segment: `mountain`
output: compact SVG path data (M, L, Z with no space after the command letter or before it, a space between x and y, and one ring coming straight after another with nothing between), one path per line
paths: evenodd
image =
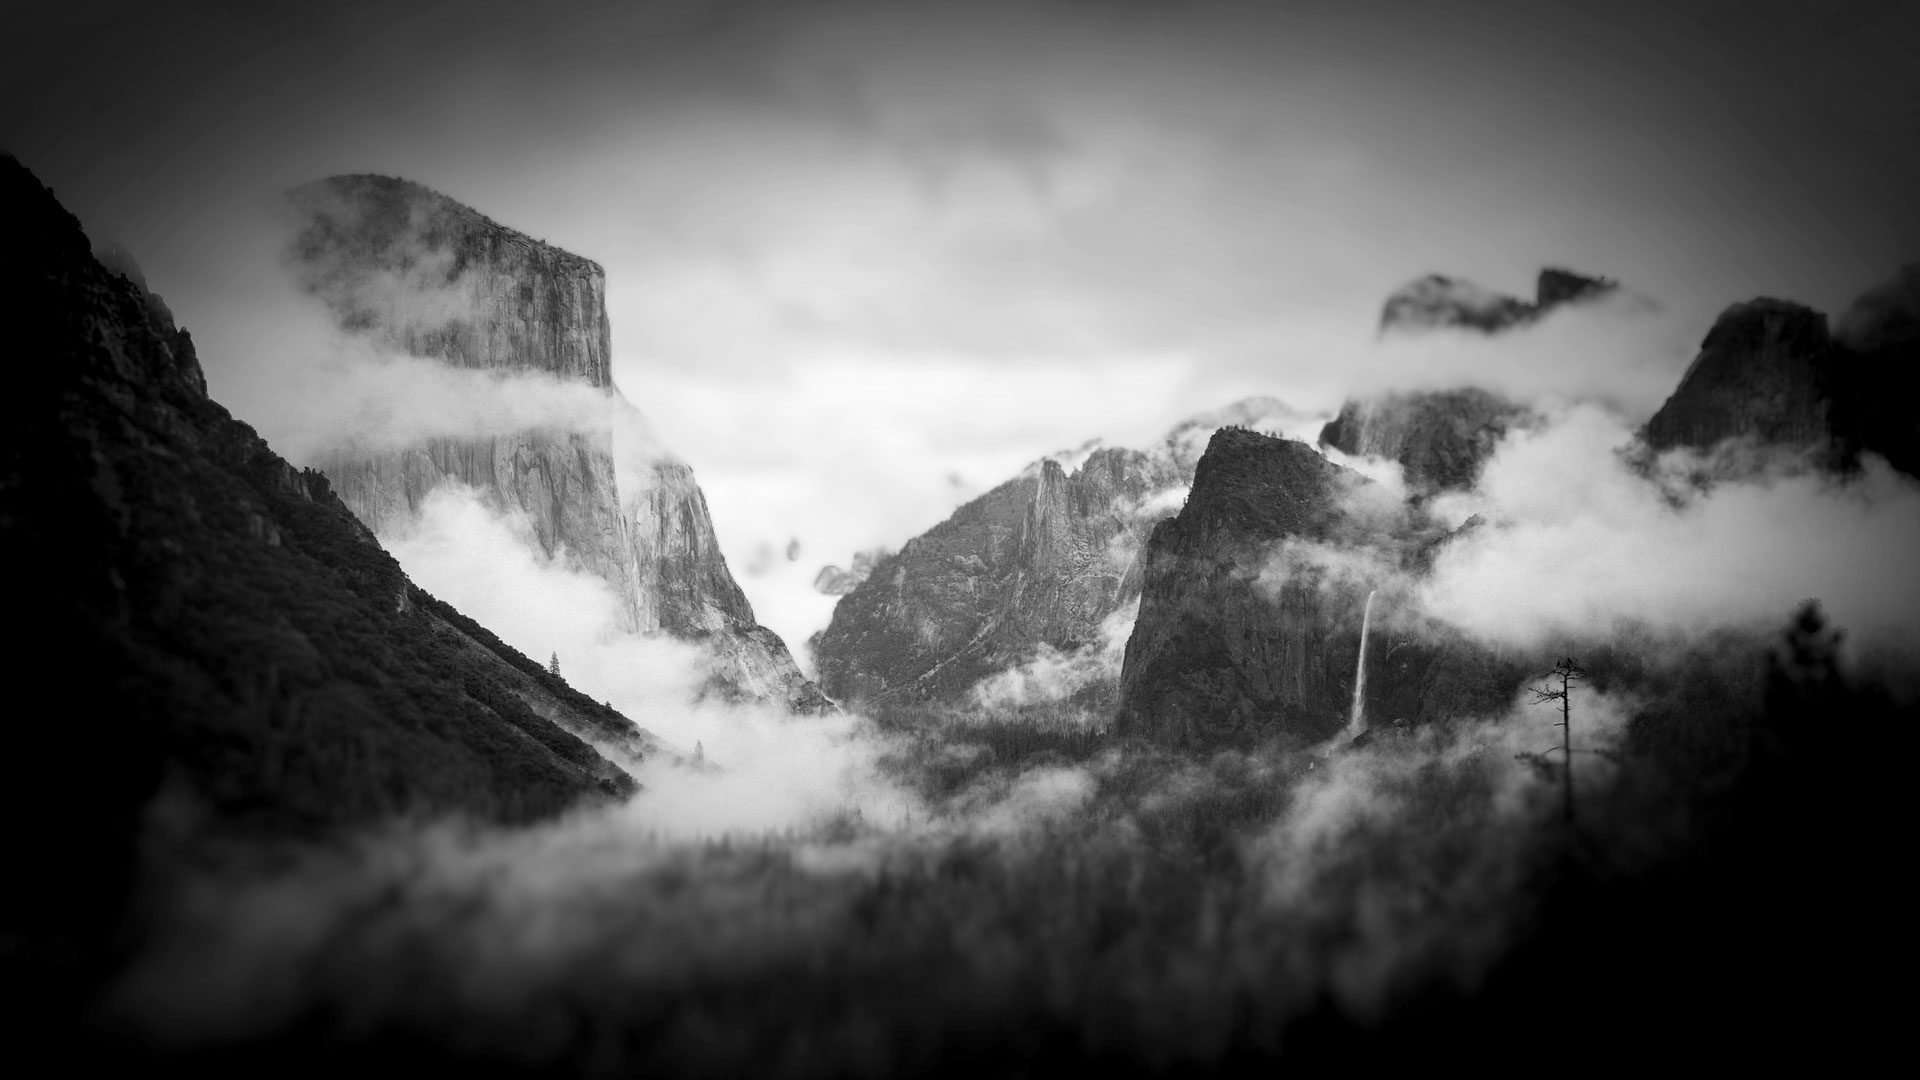
M586 391L597 411L503 433L424 438L400 448L339 445L317 462L361 520L381 536L414 520L431 492L455 485L474 490L489 507L525 519L540 549L605 582L620 602L624 630L636 633L664 632L713 646L713 689L728 698L772 701L804 713L832 709L831 703L801 674L779 636L759 626L719 547L705 499L688 465L656 452L622 470L615 454L616 419L638 427L638 415L612 384L604 272L598 264L516 232L443 195L406 180L364 175L323 179L288 193L297 228L286 255L299 286L326 306L340 330L394 353L495 374L543 376Z
M8 393L0 396L0 556L17 635L14 720L4 782L4 834L15 872L35 879L35 889L10 889L0 912L0 953L63 967L109 951L144 850L183 833L275 839L326 837L397 818L451 815L509 824L551 817L584 801L621 799L637 786L611 759L652 753L653 738L413 585L318 471L296 469L211 398L191 338L135 279L101 266L79 224L18 161L0 158L0 193L9 239L0 291L15 350Z
M1070 700L1075 713L1104 715L1117 681L1118 641L1125 638L1127 616L1140 591L1139 554L1152 525L1177 510L1207 437L1223 423L1248 423L1277 429L1300 427L1312 418L1271 398L1255 398L1184 421L1148 451L1105 446L1097 440L1036 462L1017 476L957 509L947 520L882 559L837 603L830 624L813 643L823 686L834 698L884 712L953 706L976 701L989 678L1018 675L1024 666L1038 664L1052 674L1012 693L1015 706L1054 706Z
M1383 305L1379 326L1380 334L1415 333L1448 328L1493 333L1508 330L1540 318L1561 305L1600 297L1617 289L1617 282L1556 268L1545 268L1537 275L1534 299L1527 301L1486 288L1466 280L1440 274L1425 275L1392 292Z
M1441 391L1391 392L1346 401L1337 416L1320 431L1319 442L1349 455L1385 458L1401 464L1408 487L1416 493L1471 488L1485 462L1509 430L1527 425L1532 418L1532 411L1492 392L1472 387Z
M1408 486L1417 494L1471 487L1492 450L1510 429L1532 422L1531 411L1492 392L1471 386L1435 391L1389 392L1348 400L1320 433L1319 442L1349 455L1387 458L1401 464ZM1539 273L1532 302L1489 290L1464 280L1436 274L1421 277L1390 294L1383 306L1379 329L1383 336L1405 337L1459 328L1491 335L1523 328L1562 306L1594 300L1617 292L1617 282L1549 267Z
M1731 442L1803 449L1828 468L1850 468L1862 453L1877 453L1903 471L1920 476L1920 429L1904 392L1920 365L1920 266L1911 266L1859 298L1839 320L1839 332L1830 332L1826 316L1802 304L1771 298L1759 298L1730 306L1719 316L1675 390L1644 427L1644 442L1655 451L1682 447L1706 450Z
M1447 539L1401 509L1370 498L1374 482L1330 462L1307 444L1230 427L1214 434L1199 464L1191 493L1178 514L1154 527L1146 547L1140 610L1125 651L1117 726L1121 733L1171 745L1207 747L1281 740L1306 744L1376 724L1416 723L1493 708L1505 701L1516 676L1483 650L1407 620L1370 577L1388 578L1419 569ZM1368 639L1363 725L1355 727L1353 710L1363 631Z

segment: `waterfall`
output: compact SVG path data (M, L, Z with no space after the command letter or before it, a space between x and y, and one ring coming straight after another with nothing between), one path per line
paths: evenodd
M1356 670L1353 699L1347 734L1349 738L1356 738L1366 730L1365 719L1366 648L1370 626L1371 608L1376 591L1369 591L1364 610L1362 632Z

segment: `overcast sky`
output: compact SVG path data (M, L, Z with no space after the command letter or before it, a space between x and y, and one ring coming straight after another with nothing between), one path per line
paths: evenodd
M795 584L861 546L899 543L1038 455L1097 435L1140 445L1186 414L1258 393L1330 410L1350 387L1381 382L1369 347L1382 296L1416 274L1445 270L1523 295L1547 263L1613 276L1662 303L1680 339L1692 343L1725 304L1765 292L1833 311L1920 252L1920 18L1901 2L1600 3L694 2L589 5L342 3L9 5L0 145L23 159L96 233L124 244L199 343L213 393L244 417L267 396L257 330L241 333L273 262L256 228L285 187L332 173L375 172L408 177L607 268L617 383L700 478L748 595L785 634L827 610L795 599ZM803 541L799 563L752 573L792 536ZM1677 379L1686 348L1660 360Z

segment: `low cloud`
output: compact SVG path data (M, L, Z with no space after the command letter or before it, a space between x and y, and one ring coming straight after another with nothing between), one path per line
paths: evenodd
M1911 555L1920 548L1920 485L1871 458L1860 476L1842 479L1804 470L1790 454L1778 470L1678 493L1659 480L1687 470L1671 460L1651 478L1641 475L1617 452L1630 444L1634 433L1617 415L1595 406L1566 409L1539 430L1511 433L1488 463L1476 492L1439 501L1436 512L1457 519L1478 511L1488 522L1444 545L1420 597L1425 610L1484 641L1531 647L1560 636L1602 636L1633 622L1687 637L1720 628L1774 628L1807 599L1818 598L1835 621L1865 645L1910 647L1920 639L1920 568Z
M694 645L663 635L637 635L620 630L619 601L601 579L568 568L565 551L541 555L527 523L489 508L470 490L443 487L429 496L412 525L383 539L414 582L494 631L507 643L539 661L557 655L563 675L573 687L616 708L687 758L699 751L704 766L696 769L660 755L631 767L646 790L625 809L636 827L667 838L805 828L846 813L882 821L904 816L913 808L913 799L882 776L876 763L884 742L863 736L864 722L855 717L794 717L772 705L728 703L705 693L714 658Z
M1537 322L1492 335L1453 329L1390 335L1366 348L1356 349L1349 366L1354 376L1348 392L1358 396L1390 391L1447 390L1473 385L1521 403L1549 404L1595 399L1632 416L1650 416L1672 391L1704 332L1696 314L1670 311L1631 294L1619 294L1554 310Z
M972 690L973 704L987 714L994 715L1061 704L1088 689L1103 685L1117 686L1128 640L1139 612L1140 600L1136 598L1104 618L1097 641L1074 650L1060 650L1042 643L1028 660L982 679ZM1099 723L1103 718L1091 710L1081 710L1073 716L1083 723ZM1050 719L1071 718L1055 709L1047 712Z

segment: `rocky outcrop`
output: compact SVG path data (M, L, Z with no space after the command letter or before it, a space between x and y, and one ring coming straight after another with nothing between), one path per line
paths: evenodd
M1417 493L1473 487L1482 466L1508 431L1529 421L1532 411L1490 392L1473 387L1446 391L1390 393L1346 401L1337 417L1320 432L1320 442L1350 455L1386 458L1401 464L1409 489Z
M550 817L585 799L621 798L636 785L597 748L648 753L651 739L611 709L585 698L463 616L416 589L318 472L291 467L251 429L209 398L191 339L136 282L97 263L78 224L18 162L0 158L0 199L10 240L0 289L19 361L0 411L0 553L11 610L42 642L16 680L21 709L11 725L3 820L10 859L41 887L10 892L0 933L14 950L23 917L49 948L91 949L110 935L97 925L71 941L63 935L125 893L143 828L197 829L270 838L322 835L398 818L448 814L511 823Z
M1808 454L1816 464L1835 469L1851 468L1862 453L1876 453L1910 475L1920 468L1920 428L1904 391L1920 362L1920 269L1911 268L1864 295L1841 317L1839 334L1829 332L1827 317L1802 304L1764 297L1728 307L1711 328L1677 388L1644 427L1643 440L1655 452L1681 447L1707 451L1728 444L1791 449Z
M810 712L826 701L804 678L778 636L759 627L719 548L703 494L687 465L660 454L621 473L613 452L615 418L632 411L612 385L604 272L591 261L531 239L419 185L380 176L348 176L319 181L289 193L297 222L287 261L300 285L327 306L339 328L394 352L487 372L538 375L581 386L604 398L604 410L556 424L454 437L431 437L397 449L340 445L318 462L349 505L379 535L408 524L436 489L469 487L489 505L526 523L541 550L603 580L618 598L626 631L663 632L715 645L714 688L730 696L743 687L792 687L779 701Z
M1537 276L1534 299L1527 301L1483 287L1469 281L1441 274L1431 274L1418 278L1392 293L1383 305L1379 328L1381 334L1414 333L1450 328L1495 333L1535 321L1561 305L1598 298L1615 290L1618 283L1557 268L1545 268Z
M1330 462L1305 444L1229 428L1215 434L1198 469L1192 492L1179 514L1155 527L1146 548L1140 610L1124 656L1117 727L1124 734L1174 746L1201 747L1322 741L1351 731L1356 675L1368 594L1418 567L1441 540L1410 516L1387 520L1351 509L1369 481ZM1374 724L1417 723L1497 709L1511 689L1513 674L1485 651L1402 617L1385 595L1375 597L1363 714Z
M1644 432L1649 445L1661 450L1679 446L1708 448L1726 439L1751 438L1766 443L1787 445L1822 444L1831 440L1834 384L1828 360L1832 347L1825 316L1800 304L1770 299L1760 299L1732 306L1719 317L1675 391L1648 422Z
M1168 465L1142 452L1110 448L1097 451L1071 474L1051 458L960 508L949 518L877 564L869 578L841 599L816 648L822 685L833 698L879 708L938 700L961 700L981 678L1025 660L1038 645L1070 651L1097 642L1102 621L1138 590L1131 557L1147 525L1136 508L1143 499L1179 481Z
M1140 596L1139 554L1152 525L1177 510L1206 437L1224 423L1243 422L1297 427L1303 415L1273 399L1253 399L1183 422L1148 451L1090 444L1037 462L1017 477L961 507L950 518L883 559L837 604L830 625L813 642L823 688L836 699L884 713L972 703L983 681L1037 660L1074 673L1068 680L1044 680L1049 694L1080 701L1109 699L1119 672L1104 658L1113 637L1126 629L1111 623Z

